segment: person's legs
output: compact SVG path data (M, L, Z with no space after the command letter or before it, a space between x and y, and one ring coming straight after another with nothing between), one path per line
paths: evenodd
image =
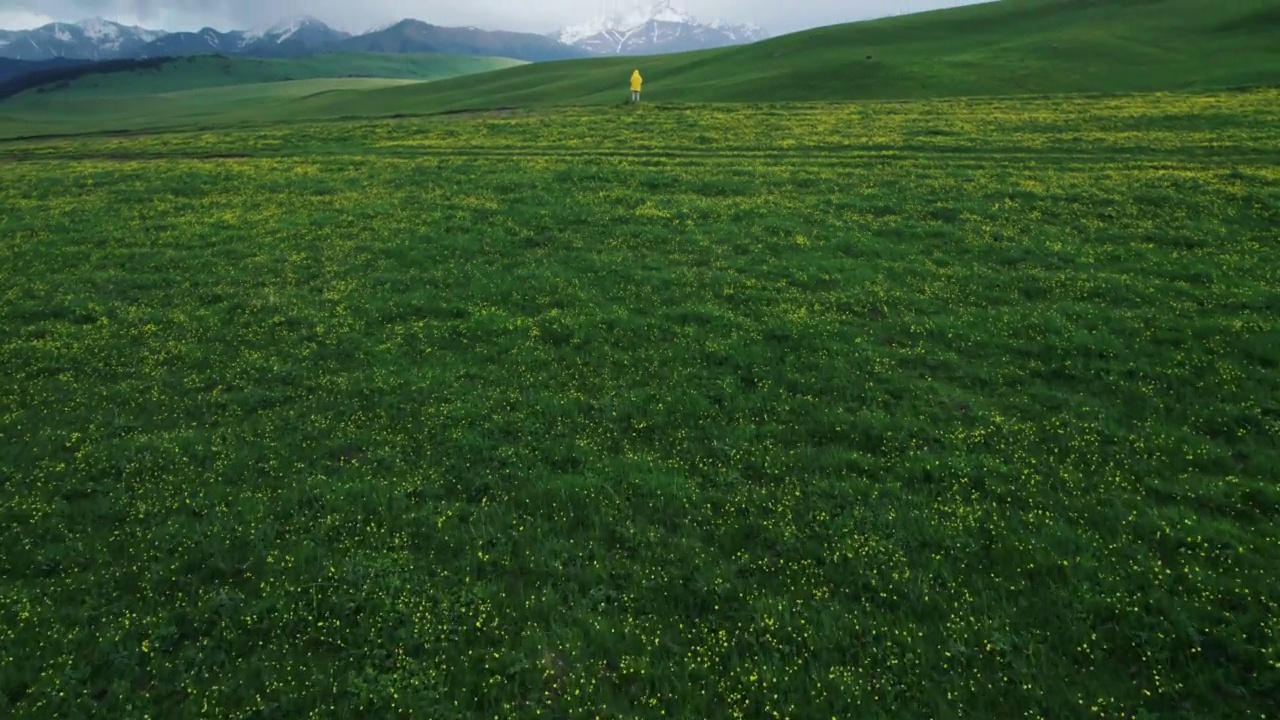
M639 101L639 93L635 91L632 91L631 96L631 100L633 103Z

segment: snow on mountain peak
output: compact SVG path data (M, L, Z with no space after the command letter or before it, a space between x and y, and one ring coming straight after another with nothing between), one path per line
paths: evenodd
M692 24L697 22L695 18L686 12L673 7L671 0L655 0L651 6L648 19L653 21Z
M733 23L720 18L708 23L708 26L717 29L743 28L753 30L761 30L760 26L753 23Z
M114 39L120 36L120 27L114 23L107 21L100 17L96 17L77 22L77 26L83 31L85 36L91 39L97 40Z
M361 34L372 34L391 29L402 22L400 19L389 23L384 23L374 27Z
M283 42L305 27L313 25L324 25L321 21L309 15L300 15L282 19L270 26L263 28L257 28L244 33L244 38L246 42L268 37L275 39L277 43Z
M316 24L322 24L319 20L312 16L308 15L298 15L282 19L270 28L269 32L273 34L281 34L295 32L304 26Z

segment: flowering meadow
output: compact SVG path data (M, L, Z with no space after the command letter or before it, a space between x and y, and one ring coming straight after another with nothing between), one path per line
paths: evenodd
M18 718L1270 718L1280 714L1280 90L1204 94L777 106L656 106L350 122L0 143L0 716Z

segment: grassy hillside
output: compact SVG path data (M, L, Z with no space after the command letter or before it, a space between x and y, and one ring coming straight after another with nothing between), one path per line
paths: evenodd
M1280 0L1004 0L993 3L818 29L742 47L645 59L613 58L529 66L465 81L375 93L361 101L372 112L431 111L475 107L617 102L625 96L626 80L634 66L645 73L647 97L652 101L729 102L877 99L1084 92L1177 90L1280 82Z
M1280 90L1177 95L601 110L285 126L0 143L0 718L30 718L636 718L1261 720L1280 713L1280 243Z
M321 55L304 58L275 59L208 56L195 56L177 59L156 69L89 75L66 84L27 91L31 95L44 95L57 100L86 97L110 97L148 95L204 88L322 78L364 77L427 80L437 80L523 65L522 61L503 58L458 56L435 54L402 54L352 53Z

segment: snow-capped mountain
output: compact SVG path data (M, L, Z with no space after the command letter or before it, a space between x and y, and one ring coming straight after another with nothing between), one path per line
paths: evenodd
M133 56L148 44L162 37L165 33L94 18L73 24L53 23L28 31L0 31L0 57L24 60L45 60L59 57L97 60Z
M268 27L245 31L220 32L212 28L205 28L196 33L173 33L145 48L148 57L173 56L214 53L229 55L246 55L258 57L297 57L332 48L349 37L348 33L336 30L309 15L282 20Z
M240 33L225 33L207 27L195 32L180 32L168 33L147 45L140 51L130 56L138 58L149 57L173 57L202 54L228 54L236 51L242 46L243 41Z
M559 41L597 55L644 55L677 52L747 43L764 39L768 36L760 27L750 24L733 24L720 20L704 24L688 13L674 6L672 0L651 0L595 20L563 28L556 37Z

